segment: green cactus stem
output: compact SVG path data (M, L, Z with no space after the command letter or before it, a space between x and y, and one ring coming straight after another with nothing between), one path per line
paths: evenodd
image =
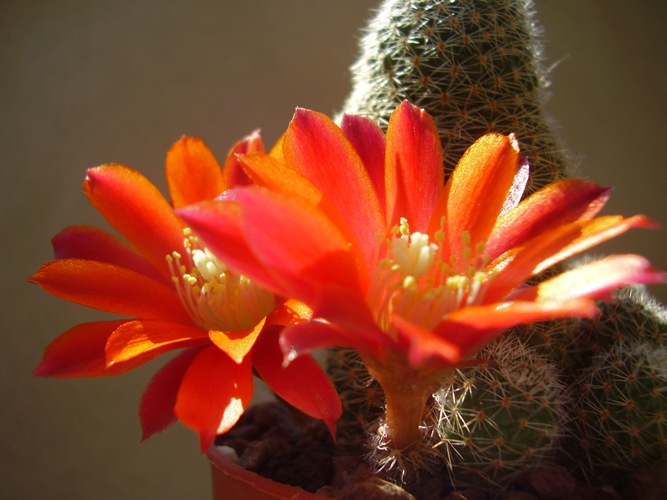
M555 456L559 450L567 419L565 388L559 377L556 366L516 336L504 336L480 352L477 358L484 361L479 365L459 370L453 383L444 386L435 394L430 422L440 439L436 450L449 467L453 484L460 488L472 486L497 493L508 488L519 473Z
M638 287L617 292L616 301L599 303L602 315L596 320L562 320L517 327L478 355L487 361L442 378L423 415L419 441L408 452L389 445L383 418L385 396L357 354L342 350L331 353L328 368L343 400L345 410L339 433L342 443L367 449L369 463L386 475L410 482L421 472L449 472L455 486L477 485L495 495L508 487L518 472L549 458L563 456L563 447L579 441L576 467L592 482L617 479L642 464L648 465L665 456L665 345L667 312ZM535 19L532 0L383 0L362 39L360 56L353 68L353 89L341 112L366 115L386 128L391 112L405 99L426 109L436 121L445 154L445 171L450 173L465 150L486 132L515 133L532 169L526 195L568 174L567 158L552 131L553 126L542 111L548 84L538 24ZM573 405L574 413L565 410Z
M667 310L652 297L644 286L630 286L614 292L613 301L598 303L601 313L597 319L591 320L580 319L578 330L584 333L584 337L579 339L579 343L586 347L589 355L597 353L611 347L616 343L632 339L639 339L649 342L663 343L667 338Z
M546 121L542 108L546 95L546 72L542 64L542 49L539 39L540 30L534 18L532 0L492 0L484 1L462 0L385 0L369 24L361 43L361 55L353 67L353 88L342 112L367 115L386 128L391 111L404 99L426 109L436 121L445 153L445 171L450 172L464 152L475 140L487 132L516 133L523 153L528 157L531 167L531 178L527 189L529 193L566 174L566 160Z
M575 386L578 390L577 411L574 425L579 454L574 454L581 472L589 482L617 483L641 467L654 464L667 456L667 345L634 338L618 341L609 349L596 354L591 365L582 375Z
M617 483L641 467L652 465L667 456L667 310L648 293L645 287L631 286L614 293L614 301L598 303L602 313L596 320L579 320L575 333L576 341L571 351L571 357L579 368L571 372L574 376L570 389L575 395L572 456L575 470L587 480L594 483L607 482Z

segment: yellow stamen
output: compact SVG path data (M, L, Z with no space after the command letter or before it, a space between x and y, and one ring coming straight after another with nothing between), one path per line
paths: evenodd
M184 245L186 252L185 256L175 251L165 257L172 275L172 280L180 299L193 321L201 328L224 331L237 331L251 328L275 308L274 296L244 276L230 271L227 266L206 248L202 246L188 227L184 231Z
M457 266L457 258L444 254L445 240L445 221L443 216L440 228L434 232L434 242L430 241L429 235L418 232L410 232L409 223L405 218L400 219L400 223L391 230L385 246L387 253L380 258L366 299L373 311L378 325L392 335L391 318L396 314L430 330L457 309L481 304L491 276L485 269L489 259L484 253L484 242L477 242L473 247L469 231L461 233L460 238L463 248L461 264L466 266ZM455 271L462 268L466 271Z

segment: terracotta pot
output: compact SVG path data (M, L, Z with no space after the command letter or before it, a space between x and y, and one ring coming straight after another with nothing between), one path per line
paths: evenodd
M219 446L211 446L206 452L211 464L213 493L213 500L247 500L270 499L308 500L322 500L323 497L314 494L297 487L279 483L242 468L227 457Z

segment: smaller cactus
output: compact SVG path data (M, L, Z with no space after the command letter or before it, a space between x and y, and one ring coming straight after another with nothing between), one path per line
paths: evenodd
M478 354L478 359L485 360L481 364L457 371L455 383L443 387L434 396L433 410L429 418L440 440L435 450L446 460L451 472L453 484L457 487L473 486L498 493L509 487L519 472L538 464L556 453L566 425L564 389L554 365L515 336L506 335Z
M614 294L614 302L602 302L598 304L601 310L600 318L593 320L580 319L579 330L586 335L579 341L584 343L590 355L603 351L620 342L631 339L641 339L648 342L663 343L667 332L667 310L652 297L644 286L634 286L621 289Z
M667 456L667 344L627 338L618 341L610 348L595 355L589 368L584 371L574 387L578 389L577 414L573 423L576 435L575 460L581 472L589 482L618 482L631 473L644 466L650 465Z
M556 364L562 372L563 376L567 376L576 366L576 358L572 353L580 349L580 338L583 334L580 330L580 320L573 318L560 319L516 326L511 330L511 334L522 339L529 346L537 350L537 352L546 357Z
M384 412L384 394L381 387L371 376L361 358L354 350L346 349L333 349L327 352L327 372L338 391L343 405L342 417L337 421L337 440L339 444L347 448L364 449L367 434L374 434L371 428Z
M423 438L415 448L399 452L385 445L381 418L374 418L382 413L378 402L382 395L374 390L375 383L357 375L346 379L342 394L347 410L360 409L343 427L353 436L361 428L374 431L367 444L369 463L390 478L400 474L404 483L418 475L448 469L454 487L473 486L496 492L507 489L519 472L536 465L556 452L566 424L564 388L553 365L533 347L529 347L515 335L505 335L479 353L474 366L456 370L434 395L422 426ZM364 413L372 408L373 421L363 423ZM342 357L337 356L339 372L341 358L349 365L349 352ZM369 399L369 389L373 397Z

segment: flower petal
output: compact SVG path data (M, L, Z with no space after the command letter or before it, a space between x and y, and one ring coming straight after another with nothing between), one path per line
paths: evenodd
M182 379L173 411L181 422L199 433L202 454L212 444L217 434L225 433L233 427L250 402L253 391L252 361L247 357L241 364L235 363L232 359L216 347L209 347L200 351L192 361Z
M178 210L178 213L195 232L200 240L202 240L208 249L225 262L227 266L242 274L249 276L259 284L275 292L280 292L280 286L259 261L253 253L253 247L246 238L240 207L237 201L228 201L223 199L205 202ZM226 194L233 193L229 190Z
M116 265L80 259L62 259L45 263L30 279L31 283L36 283L55 296L89 307L109 312L148 319L157 319L170 320L191 325L191 320L184 309L174 289L167 286L144 275Z
M279 342L280 327L269 327L260 336L253 351L253 364L259 375L277 395L299 410L312 417L323 420L335 438L336 421L342 415L342 408L340 400L332 383L315 359L307 355L298 357L285 366L282 361L283 357Z
M165 430L177 420L174 410L181 381L186 371L194 358L201 350L195 348L186 350L171 360L154 375L143 395L140 403L139 414L142 430L142 442L152 436Z
M499 218L518 205L522 198L530 176L530 167L526 157L520 157L518 168L502 208L499 214Z
M202 140L191 137L182 137L168 151L166 159L166 177L173 206L177 208L208 199L212 199L219 195L225 188L222 170L215 157Z
M285 163L281 162L270 156L261 154L240 155L239 160L243 166L248 175L256 186L265 187L271 190L280 191L288 195L301 198L315 206L321 202L322 198L322 192L300 173L288 167Z
M308 306L301 302L293 299L289 299L282 304L274 309L266 319L266 326L277 325L281 325L282 326L296 324L303 321L310 320L312 317L312 311Z
M167 321L151 320L134 320L125 323L114 331L107 342L106 351L107 366L111 367L118 364L127 365L133 368L145 363L164 353L177 349L208 344L208 332L199 328Z
M45 350L42 361L34 371L34 375L46 377L67 378L92 377L112 375L116 375L125 371L124 366L108 367L106 363L105 346L110 335L127 320L115 320L79 324L63 333L50 343Z
M146 259L113 235L101 229L88 226L72 226L63 230L52 239L52 243L56 259L73 258L98 261L118 265L156 279L166 282L165 278L160 274L148 263Z
M374 122L370 118L356 115L344 115L341 126L341 129L346 137L355 149L365 167L372 182L380 204L383 211L385 210L386 201L385 186L385 157L386 145L385 136L380 127Z
M585 299L571 299L537 302L516 301L464 308L455 312L439 325L432 334L440 338L429 338L428 334L422 334L424 338L418 342L410 353L410 361L417 367L432 356L439 357L446 363L455 364L471 356L478 350L492 341L505 330L517 325L547 320L570 317L595 317L599 312L593 300ZM455 356L456 350L443 349L443 341L459 350L459 358Z
M565 300L579 298L606 298L612 290L636 283L650 284L667 281L667 273L653 269L649 261L643 257L636 255L614 255L578 267L546 280L534 286L520 290L512 296L512 300L530 300L538 302L557 300Z
M357 266L348 241L324 214L299 200L290 199L277 193L249 188L238 192L239 200L243 207L243 229L255 255L282 286L283 295L312 303L326 288L340 288L361 293Z
M171 274L166 264L165 257L175 251L183 252L183 224L174 213L172 208L156 187L139 173L121 165L106 165L88 170L88 175L84 185L85 193L95 207L115 229L121 233L132 245L170 280Z
M358 327L351 331L346 328L342 328L335 324L319 320L313 320L286 327L281 336L281 346L288 360L298 359L298 356L309 353L317 349L335 347L345 347L354 349L362 353L366 353L379 359L383 358L387 342L383 342L379 335L372 335Z
M426 232L439 194L444 183L444 171L442 147L438 132L434 122L427 112L404 100L391 115L387 132L386 161L385 177L387 225L391 227L398 224L400 217L406 217L412 231Z
M265 149L258 129L234 145L230 150L227 155L223 170L225 189L251 184L251 181L238 158L241 155L257 153L264 153Z
M403 351L407 351L409 365L414 369L418 369L426 361L433 358L439 359L446 365L457 366L461 361L464 354L460 346L448 339L446 335L438 335L431 331L411 322L404 318L395 315L392 319L392 324L395 328L397 333L399 342L406 347Z
M486 242L490 233L494 226L512 185L517 171L519 156L518 146L512 136L506 136L498 134L487 134L475 142L462 157L447 183L448 194L446 220L446 234L451 254L459 260L459 267L467 268L468 262L460 259L463 253L462 233L467 232L473 247L480 242Z
M354 148L346 138L341 130L326 115L298 108L283 141L283 152L286 162L315 185L341 216L358 243L366 260L369 261L373 258L377 237L384 235L384 223L378 198L369 175Z
M487 253L492 259L509 249L521 244L526 240L561 225L579 220L585 220L595 216L604 206L609 198L610 190L592 182L572 179L566 179L552 183L532 195L502 217L498 219L488 240L485 249Z
M342 331L342 335L349 340L344 344L329 344L332 346L336 345L354 348L361 352L366 352L380 359L384 354L385 350L394 344L392 338L381 330L377 325L371 311L365 301L357 295L352 294L345 290L328 290L319 302L313 305L313 317L322 318L334 324Z
M490 285L485 297L485 302L491 302L499 300L507 295L511 290L531 277L538 274L546 269L563 260L619 235L632 228L642 227L647 228L654 227L654 223L644 216L639 215L628 218L620 216L606 216L588 220L578 221L555 228L524 242L523 246L512 249L506 252L489 265L497 270L496 275Z
M216 346L232 358L236 363L240 363L250 351L253 347L265 324L265 319L262 319L259 323L252 328L240 331L226 332L215 330L209 331L209 338Z

